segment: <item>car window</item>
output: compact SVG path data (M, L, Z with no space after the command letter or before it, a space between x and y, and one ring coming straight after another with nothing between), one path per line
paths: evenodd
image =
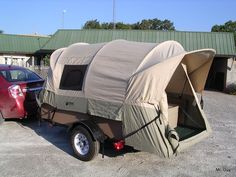
M41 79L38 75L33 72L29 70L24 70L16 69L12 69L14 70L10 70L0 71L2 76L8 81L10 82L27 81L32 81Z
M13 81L25 81L26 79L26 73L24 71L20 70L11 70L9 71L10 75L10 79Z
M41 79L37 74L29 70L25 70L27 71L27 80L37 80Z
M0 71L0 75L2 75L5 79L7 76L6 71Z

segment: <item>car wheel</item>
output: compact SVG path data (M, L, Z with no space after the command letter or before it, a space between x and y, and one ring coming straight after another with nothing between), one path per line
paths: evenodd
M74 151L79 160L85 161L89 161L95 158L99 152L100 144L97 140L93 140L92 136L91 135L88 130L81 126L77 126L72 132L71 137L71 144Z
M0 111L0 126L4 121L4 119Z

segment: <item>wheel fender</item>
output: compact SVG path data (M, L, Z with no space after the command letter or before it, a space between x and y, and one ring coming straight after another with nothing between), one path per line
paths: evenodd
M103 132L98 126L98 125L91 120L82 120L84 121L77 122L77 123L72 125L69 129L70 131L74 129L74 128L78 126L82 126L88 130L91 134L95 141L96 140L100 142L105 142L103 141L107 138L106 136Z

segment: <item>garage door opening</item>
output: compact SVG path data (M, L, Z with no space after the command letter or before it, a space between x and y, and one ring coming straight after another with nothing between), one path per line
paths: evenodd
M214 59L210 70L208 76L206 83L205 89L208 90L224 91L226 87L226 83L227 69L227 58L219 57L215 57L215 59Z

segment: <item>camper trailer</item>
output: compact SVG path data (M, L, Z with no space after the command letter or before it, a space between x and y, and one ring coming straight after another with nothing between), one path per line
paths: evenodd
M168 158L208 136L211 131L209 124L205 116L199 100L199 95L203 91L206 80L215 52L213 49L205 49L188 52L176 41L166 41L159 44L153 43L148 43L134 42L123 40L115 40L110 42L94 44L78 43L57 50L51 55L49 72L45 84L44 88L39 95L38 100L40 108L41 118L55 124L67 125L71 131L71 144L75 153L80 160L87 161L91 160L98 154L100 146L106 139L113 140L115 149L121 149L124 144L131 146L135 149L152 153Z

